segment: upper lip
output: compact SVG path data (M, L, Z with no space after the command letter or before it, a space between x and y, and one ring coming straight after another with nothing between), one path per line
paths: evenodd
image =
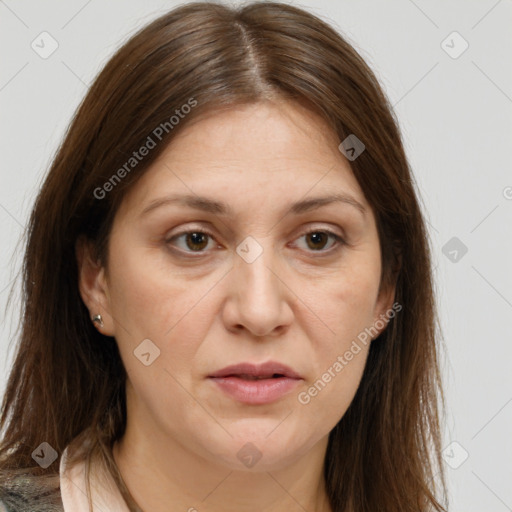
M248 375L254 377L270 378L275 375L278 375L290 378L299 379L303 378L299 374L286 365L275 361L270 361L260 364L255 364L247 362L244 362L228 366L209 375L209 377L219 378L231 376L235 376Z

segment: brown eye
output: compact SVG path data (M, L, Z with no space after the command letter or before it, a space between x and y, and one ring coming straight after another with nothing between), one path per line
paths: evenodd
M308 240L308 247L312 249L323 249L328 241L329 236L324 232L314 232L306 234L306 240Z
M179 234L173 237L166 242L170 244L175 241L180 240L184 241L184 245L182 244L172 244L177 246L181 250L185 252L206 252L204 251L208 246L208 242L212 239L211 235L205 232L197 231L188 231Z
M186 234L186 238L187 247L193 250L199 250L203 249L207 246L208 242L208 235L204 233L198 232L193 232Z
M331 253L331 248L337 245L338 247L345 243L342 237L329 230L312 230L299 237L306 239L306 249L308 252ZM334 240L328 247L329 239Z

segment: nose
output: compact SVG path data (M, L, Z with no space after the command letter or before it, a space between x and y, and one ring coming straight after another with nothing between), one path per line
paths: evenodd
M291 324L294 315L292 305L296 298L291 285L289 276L285 275L284 265L279 265L278 259L269 246L264 246L260 239L259 244L264 251L253 261L242 257L236 252L234 256L234 265L228 277L229 281L227 286L228 294L223 310L223 319L227 329L233 332L238 332L245 329L255 336L261 337L268 336L276 336L284 333Z

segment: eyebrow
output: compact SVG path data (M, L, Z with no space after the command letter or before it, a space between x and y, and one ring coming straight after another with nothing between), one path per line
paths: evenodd
M234 217L234 212L231 207L227 204L207 197L189 194L190 195L171 195L156 199L150 202L143 210L140 215L142 216L162 206L172 204L177 204L209 213ZM342 203L350 205L357 209L364 217L366 213L365 207L353 197L347 194L336 193L330 195L306 199L293 203L285 214L291 213L296 215L306 213L317 209L323 206L335 203Z

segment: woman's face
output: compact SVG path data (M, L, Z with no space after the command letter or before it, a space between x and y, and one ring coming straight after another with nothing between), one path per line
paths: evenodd
M187 126L129 192L115 217L109 244L109 267L82 281L83 294L92 314L101 313L104 320L103 334L115 336L127 373L128 426L136 429L150 441L166 439L199 456L234 469L254 466L256 471L277 469L297 460L315 447L325 447L329 433L345 413L360 383L371 338L360 334L374 325L391 305L394 293L378 295L381 272L380 248L374 215L346 160L337 147L340 142L319 117L297 104L283 101L278 104L258 103L208 115ZM336 195L347 200L320 201Z

